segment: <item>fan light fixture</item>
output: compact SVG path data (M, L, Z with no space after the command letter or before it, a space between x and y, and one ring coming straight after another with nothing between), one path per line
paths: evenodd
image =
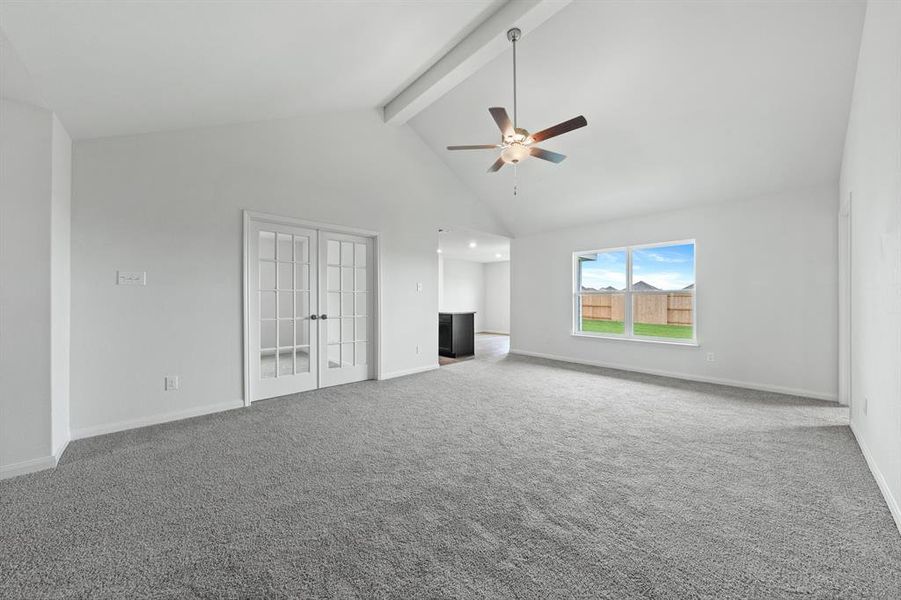
M464 145L460 146L446 146L450 150L500 149L500 156L488 169L489 173L497 172L506 164L516 165L530 156L558 164L565 159L565 155L539 148L534 144L588 125L584 116L578 116L533 134L517 126L517 111L516 46L522 35L520 28L511 28L506 34L513 47L513 120L511 121L504 107L490 107L489 111L502 133L501 144ZM514 195L516 195L516 187L514 183Z
M518 141L512 143L505 147L501 154L501 157L506 164L516 164L530 155L529 148L523 143Z

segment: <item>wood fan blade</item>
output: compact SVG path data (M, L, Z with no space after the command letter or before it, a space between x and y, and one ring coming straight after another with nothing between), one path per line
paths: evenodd
M487 172L492 173L497 171L502 167L503 167L505 163L502 158L498 158L496 162L492 164L489 168Z
M480 145L465 145L451 146L447 146L447 150L464 150L487 149L492 149L500 147L498 144L484 144Z
M504 137L511 136L514 134L514 129L513 124L509 117L505 108L501 107L490 107L489 111L500 129Z
M550 138L555 137L576 129L587 126L587 121L584 116L579 116L530 135L533 142L539 142Z
M558 164L564 160L566 156L558 153L546 150L534 146L529 148L530 155L534 157L552 162Z

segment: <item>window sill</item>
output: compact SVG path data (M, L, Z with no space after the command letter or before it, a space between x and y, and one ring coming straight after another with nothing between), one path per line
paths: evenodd
M695 347L701 347L697 340L676 341L656 338L643 338L595 334L576 332L571 332L571 336L576 337L596 339L611 340L632 342L656 344L676 346Z

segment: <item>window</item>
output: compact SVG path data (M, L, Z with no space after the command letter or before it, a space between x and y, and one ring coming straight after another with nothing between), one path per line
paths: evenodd
M574 253L574 309L573 332L579 334L630 339L644 339L683 343L694 343L696 339L695 294L695 242L691 240Z

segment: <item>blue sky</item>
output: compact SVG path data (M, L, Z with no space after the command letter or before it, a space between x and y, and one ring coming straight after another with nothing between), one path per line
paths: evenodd
M660 289L677 290L694 283L694 244L681 244L677 245L637 249L633 250L632 256L633 264L633 282L644 281ZM624 289L626 281L626 251L611 251L597 254L596 260L582 261L582 286L598 289L611 285L617 289Z

